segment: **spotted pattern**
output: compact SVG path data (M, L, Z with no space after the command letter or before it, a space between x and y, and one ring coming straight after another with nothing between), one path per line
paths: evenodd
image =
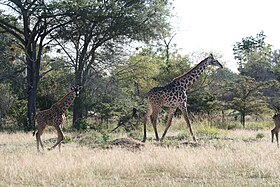
M48 126L54 126L57 131L58 136L57 141L50 149L54 149L58 144L59 146L59 151L61 142L64 138L64 136L62 132L63 123L65 120L65 114L66 110L70 107L73 102L78 95L82 87L78 85L76 86L71 88L71 91L61 99L52 105L49 109L40 111L36 114L35 119L35 121L37 125L37 129L33 132L34 136L36 133L37 149L39 153L40 149L39 151L39 146L40 144L43 150L44 148L41 140L41 136L43 133L44 129Z
M221 68L224 67L215 59L212 54L202 61L189 71L186 73L176 78L171 82L165 86L161 87L156 87L150 90L147 94L148 103L147 112L144 118L144 135L143 142L147 141L146 140L146 126L148 117L150 117L155 132L156 140L159 140L157 129L157 120L158 114L162 107L169 107L169 114L165 130L161 139L162 141L166 133L171 124L172 119L175 111L178 107L181 110L194 141L196 141L195 137L193 134L187 111L187 94L186 92L190 87L199 77L201 75L208 65L217 66Z

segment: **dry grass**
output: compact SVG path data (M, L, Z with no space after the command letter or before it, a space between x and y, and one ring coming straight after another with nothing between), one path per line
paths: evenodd
M64 144L61 153L56 149L50 152L38 153L36 151L35 139L29 134L20 133L14 134L0 134L0 186L278 186L280 183L280 151L275 144L270 143L270 133L268 130L262 131L236 130L234 131L227 131L226 135L221 138L200 138L198 146L194 147L181 145L177 146L159 146L150 141L146 143L144 147L139 150L133 151L122 148L115 147L111 149L94 149L78 146L75 142ZM54 133L43 135L43 139L54 138ZM255 138L258 133L263 133L265 137L259 140Z

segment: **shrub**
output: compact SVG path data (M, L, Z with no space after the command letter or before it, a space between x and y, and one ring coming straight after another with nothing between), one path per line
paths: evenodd
M272 119L271 121L267 121L253 122L248 122L246 125L247 128L250 129L254 130L258 130L269 129L267 128L271 127L272 123Z
M256 139L261 139L265 137L263 133L259 133L256 135Z
M216 137L220 135L220 130L218 128L209 126L203 126L202 128L199 128L196 130L197 134L198 134L206 136Z
M27 109L27 101L25 100L15 100L12 106L8 112L8 115L16 122L12 124L14 125L10 127L9 130L13 131L20 130L26 130L25 128L27 125L27 117L26 113Z
M87 119L81 119L77 120L74 124L74 128L78 130L87 130L89 126L88 121L87 123Z

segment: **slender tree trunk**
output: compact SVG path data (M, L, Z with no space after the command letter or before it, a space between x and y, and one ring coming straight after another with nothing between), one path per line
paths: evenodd
M34 118L36 114L36 107L37 89L39 81L40 65L42 47L41 44L38 50L35 42L34 41L28 48L26 56L26 60L28 65L27 68L27 85L28 83L27 90L28 95L27 114L27 123L24 128L25 131L29 131L35 129L35 123ZM38 51L38 59L37 56L37 49Z
M29 131L33 129L34 129L35 124L34 123L34 119L33 121L36 111L36 94L37 83L35 74L35 70L34 61L30 59L27 59L28 66L27 71L27 91L28 95L27 114L27 123L24 128L25 131Z
M27 123L24 129L25 131L29 131L33 129L34 129L35 125L34 121L34 117L36 113L36 90L33 88L28 88L30 89L29 92L28 97L27 116L28 120L27 118Z
M245 127L245 114L243 112L241 115L241 123L243 127L244 129Z
M84 86L84 77L87 76L85 70L84 72L86 58L87 50L89 44L92 38L91 36L85 38L85 42L82 50L80 54L79 53L79 49L77 49L77 53L79 57L75 60L77 60L77 66L75 70L75 80L76 84L80 84L80 85ZM77 129L80 129L80 124L79 126L78 120L82 119L83 117L84 103L84 99L82 98L85 98L84 91L87 88L82 88L81 92L79 97L75 99L73 109L73 119L72 126Z
M82 97L77 97L79 98L76 98L74 102L73 113L73 127L77 129L81 129L80 128L79 120L83 118L83 108L82 101L83 101Z

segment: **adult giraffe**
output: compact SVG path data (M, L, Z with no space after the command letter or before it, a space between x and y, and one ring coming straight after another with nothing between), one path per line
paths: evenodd
M43 143L42 145L41 134L42 136L44 129L48 126L46 125L53 126L54 126L57 131L58 136L57 141L49 150L54 149L58 144L59 146L59 152L60 150L61 143L64 138L64 136L62 132L62 129L63 123L65 119L65 114L66 110L70 107L76 97L78 96L82 86L78 85L72 87L70 92L67 94L61 99L52 105L49 109L41 111L38 112L35 117L35 121L37 124L37 128L33 133L34 136L36 134L37 149L39 153L39 143L44 151Z
M144 133L143 142L147 141L146 140L146 126L148 117L150 117L154 130L157 142L159 139L157 128L157 121L158 115L162 107L169 107L169 114L165 129L161 139L162 142L171 124L172 119L175 111L178 107L180 109L183 115L189 129L191 135L194 141L196 141L195 137L192 131L191 124L188 117L187 106L187 94L186 92L190 87L198 78L201 75L208 65L219 66L217 67L223 68L222 64L221 64L214 58L212 54L211 55L203 60L188 72L176 78L171 82L165 86L161 87L156 87L150 90L147 95L148 102L148 106L147 111L144 117Z

